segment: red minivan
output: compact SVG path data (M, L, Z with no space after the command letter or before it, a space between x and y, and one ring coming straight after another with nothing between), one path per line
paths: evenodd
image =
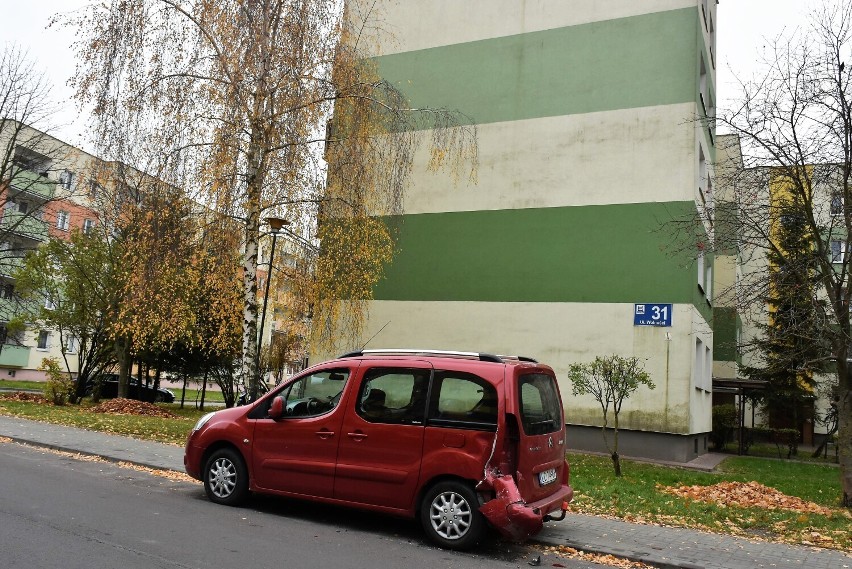
M218 411L201 417L188 438L184 460L187 473L202 481L212 502L237 506L251 491L334 503L420 519L428 538L444 548L465 549L476 543L489 525L508 538L520 541L538 532L545 520L562 519L573 496L565 454L565 424L562 405L554 370L531 359L464 352L409 350L362 350L309 368L273 389L252 405Z

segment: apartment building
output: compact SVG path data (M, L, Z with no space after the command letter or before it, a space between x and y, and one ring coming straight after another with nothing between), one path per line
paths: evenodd
M77 343L74 337L61 338L57 331L41 327L37 322L27 322L26 331L9 334L6 324L21 312L22 307L15 293L14 271L19 267L24 256L49 238L69 238L73 230L90 231L100 222L92 204L93 192L98 186L88 173L93 171L96 158L73 146L31 127L6 120L0 134L0 147L9 158L3 161L4 169L0 183L0 300L0 379L40 380L46 376L39 369L44 358L58 358L61 362L63 348L72 368L76 369ZM43 301L48 308L53 300L45 296Z
M611 354L640 358L657 388L639 390L621 410L621 454L687 461L706 451L711 422L713 352L713 257L707 244L713 239L713 186L715 81L716 2L705 0L574 0L567 2L496 0L432 1L349 1L350 21L370 20L358 31L362 40L377 28L375 58L380 74L406 94L412 106L454 109L478 126L478 183L457 182L450 173L427 172L428 149L416 155L395 258L375 290L363 339L371 347L468 350L532 356L553 366L561 380L571 447L603 451L601 407L590 396L572 397L568 366ZM676 220L693 219L696 238L677 245Z
M716 226L720 235L736 235L736 239L720 239L716 242L714 288L721 293L714 303L714 363L713 372L714 404L735 404L740 413L741 424L745 427L795 428L800 432L802 444L819 444L827 435L828 425L818 419L825 416L830 407L829 390L810 387L806 384L828 386L835 382L830 363L821 373L810 371L802 372L807 378L801 385L805 393L791 410L792 400L775 409L767 409L760 400L767 386L765 379L747 377L746 369L763 369L767 364L759 345L780 308L771 302L779 265L770 257L771 239L792 264L808 257L785 249L785 244L794 241L784 235L790 212L785 205L792 199L790 176L799 171L777 167L748 167L744 162L742 142L737 135L721 135L718 140ZM836 164L803 165L801 175L811 195L809 207L834 270L841 276L848 251L842 195L842 168ZM813 290L804 292L828 311L827 298L819 281ZM775 296L775 304L784 305L785 299ZM813 234L807 231L801 237L810 241ZM790 350L794 350L795 336L790 336ZM808 331L804 328L796 332L801 338ZM818 347L820 338L808 338ZM815 246L811 240L807 252ZM828 349L824 343L819 349Z

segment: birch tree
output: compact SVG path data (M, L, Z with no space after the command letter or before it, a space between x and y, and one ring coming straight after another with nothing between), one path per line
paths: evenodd
M238 220L242 227L242 376L254 396L257 384L258 246L265 216L283 217L304 230L304 238L315 240L320 209L334 216L336 227L356 228L355 220L401 213L403 192L414 148L424 133L429 133L436 167L460 157L475 164L475 131L446 110L412 109L390 85L379 78L357 39L357 26L344 26L342 0L108 0L94 5L69 22L79 27L81 39L76 46L80 63L75 83L79 100L93 109L93 141L105 157L134 165ZM327 263L327 281L313 308L329 335L340 329L337 322L361 323L361 317L341 314L341 305L360 312L364 303L337 303L332 300L352 290L340 262L347 257L333 256ZM376 225L365 242L363 232L340 237L340 247L357 253L369 275L368 282L375 281L387 256L389 232ZM338 154L338 175L327 191L323 149L328 142ZM339 128L326 130L333 108ZM372 251L377 236L384 245Z

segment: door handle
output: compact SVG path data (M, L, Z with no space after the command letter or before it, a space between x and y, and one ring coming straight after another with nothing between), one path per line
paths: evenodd
M334 436L335 433L333 431L325 430L321 430L316 432L316 435L320 438L325 440L330 438Z
M359 442L367 438L366 434L362 432L351 432L347 434L349 435L348 436L357 442Z

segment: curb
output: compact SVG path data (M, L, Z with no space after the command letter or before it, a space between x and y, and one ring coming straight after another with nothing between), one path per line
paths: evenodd
M611 555L615 557L632 561L644 563L662 569L704 569L704 566L688 562L677 562L657 555L657 554L641 551L634 551L615 548L602 548L602 547L568 539L559 540L549 539L538 539L534 535L529 542L547 546L566 546L577 550L581 552L602 555Z
M84 451L79 449L51 443L45 443L8 435L0 435L16 443L36 448L41 448L96 458L114 464L127 464L153 470L160 471L175 472L186 473L182 470L170 468L166 468L161 465L130 459L123 459L93 452Z

